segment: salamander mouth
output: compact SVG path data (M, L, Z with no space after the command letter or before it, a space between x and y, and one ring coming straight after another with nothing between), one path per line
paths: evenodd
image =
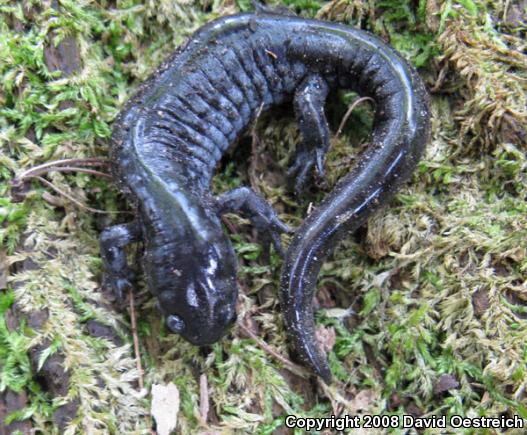
M224 304L216 313L215 320L211 322L204 321L200 323L198 318L195 322L188 319L188 324L180 315L174 314L167 314L165 319L166 325L170 332L178 334L192 344L198 346L207 346L213 344L221 339L230 329L237 319L237 315L235 307L230 304Z
M229 315L229 320L212 326L198 332L192 333L186 328L185 328L180 331L171 327L169 322L174 322L170 319L174 316L167 316L167 325L172 332L180 334L183 338L192 344L198 346L208 346L217 342L229 332L232 326L237 321L237 315L234 310L233 313Z
M201 335L181 335L188 341L194 345L202 347L211 345L219 341L226 333L229 329L226 329L218 333L216 328L213 335L209 335L205 336Z
M226 304L220 310L219 315L222 320L223 323L228 327L235 323L237 319L237 315L236 310L235 308L231 306Z

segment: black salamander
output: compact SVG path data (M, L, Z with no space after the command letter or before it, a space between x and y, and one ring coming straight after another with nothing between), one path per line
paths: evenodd
M111 152L116 180L138 208L136 221L107 228L100 237L102 255L108 281L119 298L132 287L133 273L126 261L124 247L132 242L144 241L143 267L147 286L155 296L169 329L199 346L216 342L234 321L237 293L235 253L219 219L223 213L237 211L249 217L261 235L280 251L280 234L288 230L268 204L247 186L214 197L210 190L214 168L227 149L262 110L292 99L303 141L288 174L297 192L301 191L313 169L323 174L323 161L331 138L323 109L329 90L335 88L351 89L376 99L375 121L371 144L358 163L296 231L285 257L281 287L281 301L289 336L301 360L326 381L330 380L330 368L315 342L312 300L321 263L338 240L364 223L367 217L387 201L415 167L429 138L429 114L426 91L418 75L397 52L369 33L338 24L259 11L221 18L202 27L145 83L123 109L114 125Z

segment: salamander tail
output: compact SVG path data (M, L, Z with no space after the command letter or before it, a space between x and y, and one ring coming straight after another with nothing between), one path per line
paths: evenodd
M376 81L391 80L398 84L398 91L392 94L383 95L384 88L377 93L377 111L371 146L359 157L357 164L335 187L325 199L321 202L296 231L284 260L281 285L281 299L284 315L284 320L298 357L318 375L329 383L330 372L326 359L316 342L313 308L313 299L322 262L333 249L338 241L363 224L369 216L389 200L403 182L407 180L416 166L429 139L430 125L427 93L423 84L415 72L400 58L387 49L393 56L392 69L382 70Z

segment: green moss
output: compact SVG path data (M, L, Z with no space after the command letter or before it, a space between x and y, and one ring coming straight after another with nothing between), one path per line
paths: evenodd
M433 92L432 141L414 176L385 209L370 219L363 232L343 242L323 267L319 284L346 313L329 308L317 314L317 324L335 331L335 344L328 356L337 384L328 389L310 389L317 399L310 400L294 386L284 366L237 328L205 357L194 347L166 331L144 289L138 305L140 342L146 384L175 382L182 396L177 429L184 434L199 431L199 386L194 373L205 373L217 423L209 422L208 430L266 434L281 426L285 415L328 416L339 406L356 414L352 398L361 390L372 390L365 413L406 414L416 407L423 413L497 416L504 413L526 416L524 393L526 354L525 289L527 222L527 168L524 137L527 70L519 30L506 24L510 2L462 1L301 1L285 2L298 13L362 26L385 38L417 66ZM249 2L107 1L59 1L59 9L47 9L47 2L34 1L25 6L4 0L0 2L0 225L0 240L13 263L30 255L39 268L12 275L9 284L17 289L0 294L0 389L26 390L30 404L9 419L31 417L36 428L47 433L52 429L53 414L63 399L51 400L35 383L26 348L47 338L51 344L40 361L58 351L65 355L72 379L68 398L80 399L79 415L68 428L73 432L147 433L149 400L136 393L136 372L127 317L101 305L97 218L63 199L34 181L25 203L12 203L7 194L12 175L40 163L68 157L105 156L113 119L135 87L153 71L163 58L204 22L223 14L252 9ZM249 183L264 194L293 228L304 218L309 203L322 199L330 188L322 186L299 203L284 189L284 171L300 139L294 119L274 112L262 115L255 130L260 141L249 151L238 150L213 182L216 193ZM228 216L235 233L231 235L240 263L239 318L251 319L260 337L281 355L289 355L276 294L281 263L274 251L269 262L243 218ZM331 187L357 159L357 150L367 142L373 116L367 102L356 109L339 139L335 137L326 163ZM57 187L92 207L125 211L126 205L110 183L85 174L52 174L48 177ZM79 50L79 70L68 76L47 68L44 49L72 37ZM6 330L5 313L15 297L24 312L46 308L50 319L41 331L31 331L24 322L19 331ZM114 326L127 342L122 347L87 335L84 326L89 318ZM328 113L334 133L355 94L339 94L329 106ZM454 376L461 385L447 393L435 394L434 387L443 373Z
M9 331L6 324L5 314L8 308L12 305L14 298L13 292L9 291L4 294L0 295L0 361L2 365L2 371L0 375L0 390L4 390L8 388L16 392L20 392L23 388L29 384L32 376L30 368L29 359L26 353L28 344L28 338L15 331Z

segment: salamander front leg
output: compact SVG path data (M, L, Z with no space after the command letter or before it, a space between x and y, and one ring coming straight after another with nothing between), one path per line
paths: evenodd
M219 213L222 214L229 212L241 212L249 218L263 239L262 242L267 246L272 242L277 252L283 257L284 253L280 238L280 233L287 233L291 231L288 226L281 221L274 210L264 199L251 189L247 187L243 187L234 189L223 194L216 198L219 205Z
M105 275L104 282L111 286L118 303L124 302L127 291L133 289L134 274L128 265L125 252L124 247L140 240L141 234L139 223L135 222L113 226L104 230L99 237L101 254L105 270Z
M297 120L302 137L302 142L295 156L294 161L288 172L289 183L297 195L301 193L306 184L310 170L315 166L320 176L325 178L325 172L323 163L325 155L329 148L330 135L327 121L324 112L324 107L329 88L325 80L320 75L312 75L305 79L295 93L293 104Z

